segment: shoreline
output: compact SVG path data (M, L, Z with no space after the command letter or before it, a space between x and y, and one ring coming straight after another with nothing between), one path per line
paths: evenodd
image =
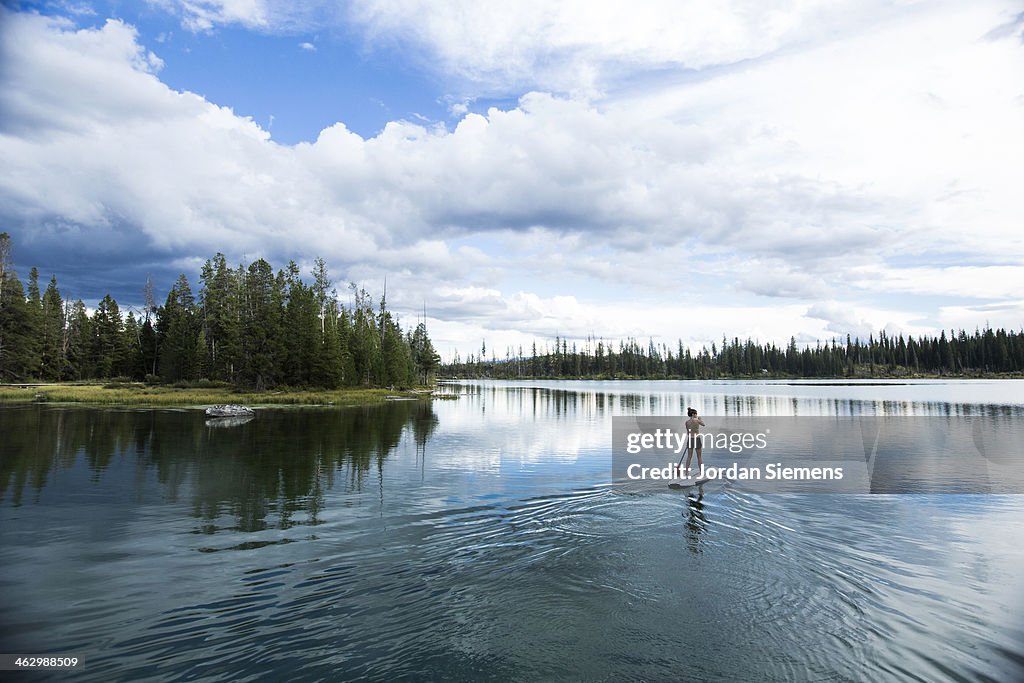
M802 384L837 385L858 384L862 386L871 382L882 384L890 384L895 381L910 382L925 380L1019 380L1024 379L1024 373L933 374L854 376L820 376L816 377L773 375L723 375L715 377L698 377L670 376L648 377L624 375L614 376L542 376L505 377L495 376L446 376L437 378L438 383L485 380L520 381L713 381L734 381L739 382L766 381Z
M106 405L115 406L182 407L201 407L220 404L235 404L251 406L277 407L300 406L345 407L380 404L400 398L404 400L430 400L434 398L433 387L399 390L379 388L351 388L332 390L278 390L257 392L229 387L186 387L154 386L138 383L98 384L26 383L0 385L0 405L21 405L35 403Z
M990 374L980 375L931 375L875 377L794 377L737 376L710 378L663 377L651 378L630 376L608 377L581 376L501 378L497 377L439 377L435 386L409 389L364 388L326 389L286 389L261 392L228 386L180 387L139 383L51 383L33 382L0 384L0 405L19 405L39 403L158 407L202 407L220 404L233 404L268 407L286 407L293 406L348 407L379 404L391 401L425 400L457 398L457 394L437 394L438 385L469 381L490 380L528 382L535 381L696 381L735 382L766 381L802 386L888 386L938 380L1023 380L1024 375L1018 373Z

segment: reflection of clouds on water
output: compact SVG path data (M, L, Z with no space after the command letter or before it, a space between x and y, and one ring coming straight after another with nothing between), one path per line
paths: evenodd
M502 455L499 449L481 447L480 443L469 440L465 441L461 444L457 441L447 439L441 444L437 444L445 449L431 454L431 468L457 471L470 470L480 473L487 473L496 474L500 473L502 464Z
M438 412L443 417L441 430L462 445L460 452L447 454L448 461L462 462L468 465L477 462L486 467L504 464L572 463L579 459L581 453L606 448L609 435L596 420L593 396L583 396L570 392L553 392L546 389L515 387L508 389L496 387L486 388L470 387L480 390L463 393L458 407L438 406Z

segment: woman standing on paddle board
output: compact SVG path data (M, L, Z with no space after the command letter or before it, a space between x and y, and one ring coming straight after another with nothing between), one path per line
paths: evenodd
M702 419L698 417L697 410L691 407L687 412L689 418L685 424L687 431L687 454L684 472L689 475L691 460L695 449L696 451L698 467L702 469L703 465L702 460L702 448L703 442L699 435L699 429L705 425Z

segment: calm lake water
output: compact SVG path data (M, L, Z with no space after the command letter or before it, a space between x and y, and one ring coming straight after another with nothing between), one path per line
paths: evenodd
M1024 415L1024 383L1015 381L939 381L828 386L769 382L474 382L452 386L458 401L400 402L360 409L264 409L243 425L217 426L196 410L137 410L39 405L0 408L0 653L75 653L87 662L82 671L25 674L33 680L633 680L1024 681L1024 495L782 495L749 493L726 483L655 495L623 495L611 487L611 417L625 415L682 415L691 404L705 415Z

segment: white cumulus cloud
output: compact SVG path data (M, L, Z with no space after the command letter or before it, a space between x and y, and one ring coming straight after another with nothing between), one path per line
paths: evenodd
M372 284L389 276L389 295L412 317L425 299L447 342L474 348L486 333L518 344L534 336L679 336L695 342L754 331L766 339L812 338L887 326L919 330L1017 299L1024 257L1020 220L1024 207L1015 172L1024 143L1024 52L1008 3L863 5L784 3L701 10L688 3L595 6L455 4L438 7L411 2L356 3L351 9L371 44L408 37L439 60L441 70L487 90L530 84L513 106L471 112L472 96L450 98L453 125L392 120L375 137L363 138L338 121L310 142L281 146L256 122L191 92L172 90L160 80L162 59L142 44L134 27L113 19L96 28L77 28L71 21L3 10L0 41L0 217L22 243L79 245L85 254L140 250L186 264L224 250L234 259L308 260L320 254L343 276ZM199 31L230 22L263 31L288 30L325 11L323 5L286 6L259 2L185 2L172 5ZM699 323L691 320L683 297L700 300ZM669 69L653 81L649 69Z

